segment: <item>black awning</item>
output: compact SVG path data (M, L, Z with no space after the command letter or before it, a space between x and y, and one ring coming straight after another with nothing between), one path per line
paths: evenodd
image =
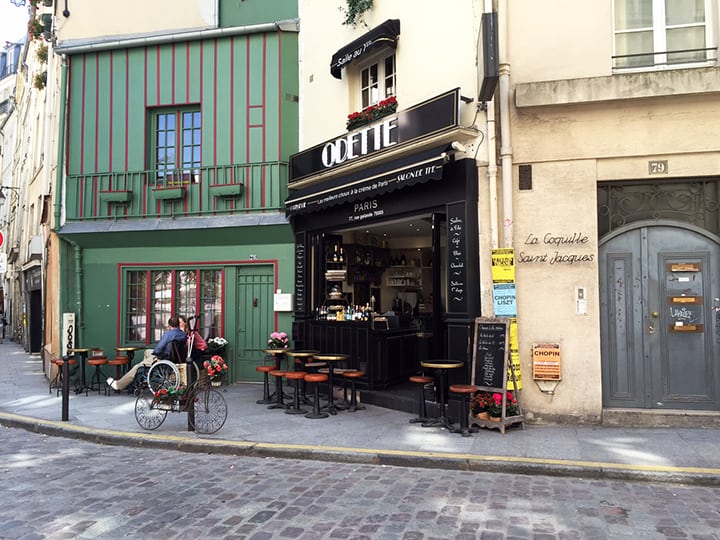
M395 49L397 44L397 40L400 33L400 20L396 19L390 19L356 39L336 52L332 57L331 62L331 73L336 79L341 79L341 71L343 67L366 54L382 47L386 47Z
M441 178L443 174L443 166L447 158L444 153L445 146L400 158L388 163L353 173L292 192L285 202L287 216L317 211L330 206L354 202L371 198L388 192Z

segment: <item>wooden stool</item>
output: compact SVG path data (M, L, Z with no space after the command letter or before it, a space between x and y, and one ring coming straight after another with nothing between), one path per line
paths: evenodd
M95 389L94 385L97 381L97 385L98 394L100 394L104 387L106 396L108 394L107 390L108 386L106 383L106 376L100 367L108 364L108 360L106 356L93 356L88 358L87 363L90 366L94 366L95 368L90 384L90 389Z
M418 400L418 417L410 420L409 423L422 423L430 421L427 414L427 408L425 398L425 391L424 389L425 385L432 383L434 379L430 377L417 375L409 377L409 381L419 385Z
M60 390L62 386L63 378L62 371L65 360L62 358L53 358L49 361L57 367L57 372L55 376L50 383L49 388L49 392L51 395L53 384L55 384L56 390L56 397L59 396ZM76 364L76 360L71 358L68 361L68 365L71 366Z
M305 376L305 382L315 383L314 392L313 411L305 415L306 418L316 419L317 418L326 418L330 415L324 412L320 412L319 384L328 380L328 375L319 373L307 373Z
M129 363L129 358L126 356L118 356L113 359L108 361L108 366L115 366L115 379L118 379L127 372L127 367Z
M257 404L269 404L274 402L270 397L269 386L269 378L268 374L274 370L274 366L270 366L262 365L255 368L256 372L263 373L263 398L256 401Z
M358 410L363 410L366 408L362 405L358 404L357 400L356 391L356 379L365 376L364 372L356 370L352 371L345 371L343 375L346 381L349 380L351 385L350 390L351 397L350 398L349 406L346 408L347 412L354 412Z
M274 409L278 408L287 409L287 406L284 402L283 397L283 389L282 378L288 373L282 370L277 370L273 369L273 370L269 372L269 375L275 377L276 386L275 395L276 398L274 403L268 406L268 409Z
M474 385L468 385L456 384L449 387L450 392L460 394L462 398L460 416L460 427L451 429L451 433L460 433L463 437L467 437L478 431L478 427L468 428L469 420L469 411L470 395L474 394L479 389Z
M304 414L309 411L300 408L300 381L304 381L307 372L301 371L290 371L285 373L285 376L288 381L294 381L293 405L285 410L285 414Z

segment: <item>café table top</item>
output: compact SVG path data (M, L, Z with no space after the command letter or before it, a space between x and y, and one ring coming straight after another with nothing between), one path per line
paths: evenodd
M90 348L82 347L77 347L73 348L69 348L68 351L75 353L77 353L88 352L99 349L96 347L88 347Z
M287 352L287 356L302 358L314 357L320 353L316 350L302 350L294 351L296 350L291 350Z
M421 366L426 368L445 369L450 369L459 368L464 366L464 362L450 359L431 359L433 360L421 361Z
M313 359L323 362L343 361L348 359L350 355L344 354L316 354Z
M263 349L263 351L267 354L276 355L288 353L289 349L271 348L268 349Z
M121 346L119 347L115 347L116 352L117 351L137 351L145 348L146 347L132 346Z

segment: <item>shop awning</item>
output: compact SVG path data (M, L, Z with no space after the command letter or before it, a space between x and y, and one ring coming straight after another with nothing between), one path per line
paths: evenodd
M395 49L397 44L397 40L400 33L400 20L396 19L390 19L353 41L339 50L332 56L331 63L331 73L336 79L341 79L341 69L351 62L363 56L380 48L385 47Z
M442 178L443 166L447 159L445 152L446 145L406 156L387 163L326 181L297 191L292 191L285 203L287 216L317 211L330 206L349 203L375 197L399 189Z

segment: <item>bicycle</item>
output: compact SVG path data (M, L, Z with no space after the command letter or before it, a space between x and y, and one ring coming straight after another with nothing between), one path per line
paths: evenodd
M146 385L136 391L137 397L135 404L135 418L140 426L148 430L157 429L164 421L168 412L189 412L189 425L198 433L211 434L221 429L227 419L227 404L221 393L214 388L211 380L207 377L207 373L203 370L202 379L195 363L191 359L191 355L194 331L192 332L190 342L185 352L185 363L177 364L167 360L160 360L151 365L147 373ZM195 376L192 383L188 386L183 385L188 375L180 370L179 366L185 367L189 364L193 366ZM174 358L183 358L175 343Z

